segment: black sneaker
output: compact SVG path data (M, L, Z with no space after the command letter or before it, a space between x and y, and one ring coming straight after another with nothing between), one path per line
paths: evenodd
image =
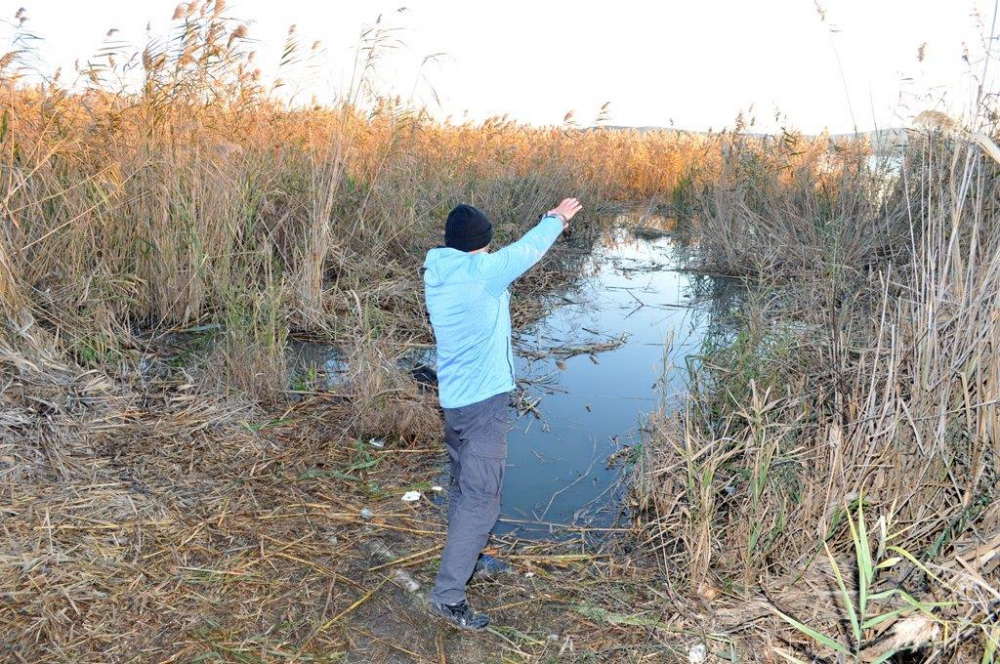
M484 614L475 612L467 601L463 601L452 605L430 601L428 603L431 612L441 617L454 626L463 629L475 631L481 631L486 629L490 622L489 617Z

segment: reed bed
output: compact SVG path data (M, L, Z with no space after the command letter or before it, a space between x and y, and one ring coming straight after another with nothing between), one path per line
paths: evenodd
M359 83L330 107L284 105L255 70L247 29L217 1L179 5L171 38L130 54L111 44L84 72L86 86L30 85L20 76L20 52L0 58L0 520L7 545L0 560L0 655L9 661L660 661L705 656L772 661L778 652L832 656L777 615L777 609L870 655L900 634L932 635L932 661L957 661L996 638L998 244L994 165L956 135L927 137L911 146L899 177L869 166L864 144L785 134L777 139L744 135L523 126L500 117L483 123L443 124L397 100L377 96L367 78L386 36L375 28L359 50ZM639 201L681 217L699 268L747 280L746 304L721 313L723 332L706 347L686 408L653 417L636 480L636 535L609 532L597 545L589 532L558 543L497 542L520 574L473 584L473 598L495 606L498 628L482 639L453 634L424 619L411 583L430 584L444 526L432 493L443 464L435 399L398 368L398 357L430 341L418 270L453 204L467 200L491 213L503 244L566 193L588 201L588 214L514 293L516 324L539 315L539 295L567 282L601 222L601 212ZM927 608L890 616L882 643L850 642L834 568L854 571L866 514L877 561L894 545L913 555L846 593L900 587ZM296 336L340 346L351 374L341 388L291 389L286 344ZM168 349L172 335L205 337L204 352L184 358ZM409 488L426 495L412 506L398 499ZM291 64L307 52L290 34Z
M797 661L884 661L895 650L922 650L919 661L991 661L996 635L1000 510L997 491L998 429L1000 223L996 220L997 165L986 153L958 136L914 132L899 169L872 167L865 154L843 154L836 169L791 162L786 154L737 141L715 184L705 190L703 211L690 228L700 247L695 260L711 272L743 278L744 302L722 313L729 325L707 342L683 407L653 417L637 491L647 515L642 528L678 592L705 599L719 632L750 634L765 644L762 662L783 653ZM848 617L869 592L874 598L864 619L886 616L863 629L850 630ZM794 622L831 637L825 641ZM838 588L837 569L847 580Z
M232 368L260 363L260 372L281 374L275 351L289 333L312 334L339 343L353 338L360 324L381 337L427 340L429 331L422 308L419 269L424 251L440 243L445 214L458 202L467 201L486 209L496 221L498 243L518 236L568 190L593 202L591 220L576 225L584 233L603 204L664 196L684 186L714 140L676 132L591 131L567 127L531 128L500 118L477 124L450 125L433 121L424 113L372 92L364 77L332 107L291 107L280 102L254 69L245 26L227 17L222 4L193 2L178 10L172 40L152 43L136 55L111 48L83 73L90 82L86 89L26 85L17 74L17 51L0 78L4 109L0 139L5 215L1 249L3 306L61 333L58 343L79 362L95 367L126 354L130 332L215 325L235 336L227 347L244 349L233 363L220 354L221 373L240 390L251 385ZM522 294L539 290L553 274L540 272L521 286ZM359 49L373 59L384 38L376 30ZM129 87L115 87L123 76L133 81ZM291 36L288 51L302 50Z

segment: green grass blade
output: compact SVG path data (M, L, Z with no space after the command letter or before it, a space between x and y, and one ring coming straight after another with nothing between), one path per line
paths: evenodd
M903 558L899 556L895 556L882 561L876 565L875 569L877 570L890 568L894 566L899 563Z
M889 660L892 657L900 651L896 650L891 650L872 661L871 664L883 664Z
M916 599L901 589L896 588L879 594L887 596L897 595L911 607L927 614L932 618L934 609L945 607L955 606L960 603L956 601L930 602L922 601Z
M849 656L850 652L847 647L830 637L821 633L814 629L807 626L784 613L775 607L770 608L781 618L802 633L808 636L818 643L823 645L838 653Z
M860 646L862 639L862 632L859 618L854 606L849 592L846 587L841 571L833 555L828 546L824 542L824 547L831 564L848 616L855 641L856 644Z
M995 654L1000 643L1000 627L994 625L991 630L984 635L986 643L981 664L996 664Z
M874 577L874 569L863 509L863 495L859 500L856 516L857 520L856 531L853 525L851 529L857 556L859 571L859 612L862 618L867 614L868 598L869 591Z
M912 610L912 608L907 606L873 617L865 621L861 626L863 630L872 628L882 623L900 616L901 614Z
M939 583L944 583L942 579L929 570L925 565L920 562L911 554L907 551L897 546L889 546L889 550L894 552L905 558L921 570L925 574L934 580Z

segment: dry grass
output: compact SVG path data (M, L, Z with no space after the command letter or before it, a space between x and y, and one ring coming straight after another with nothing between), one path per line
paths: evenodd
M13 661L314 661L358 656L370 661L487 661L499 651L510 660L660 661L697 642L771 662L770 647L814 646L773 619L774 605L835 632L844 622L822 544L850 569L846 509L858 503L938 578L912 564L878 582L905 587L917 597L959 600L933 617L948 627L933 650L935 661L958 661L982 645L996 606L1000 257L995 168L957 134L915 143L900 180L870 172L860 147L786 135L780 139L522 126L499 118L482 124L444 125L360 85L334 108L289 108L274 100L255 73L243 28L216 2L178 7L175 40L137 53L141 85L125 94L114 82L129 54L111 53L83 93L22 84L14 55L0 64L0 313L0 506L8 549L0 559L0 654ZM435 402L396 367L399 354L430 339L418 277L423 253L439 241L443 217L456 202L471 201L495 217L499 244L518 235L567 191L601 209L640 199L684 215L704 268L755 280L735 334L709 345L685 412L654 417L639 483L641 542L533 544L500 540L534 576L474 585L474 598L498 602L497 617L507 627L482 640L435 631L391 572L402 565L428 584L442 526L436 505L400 503L401 491L433 482L442 464ZM288 402L286 340L293 334L339 343L350 358L351 378L342 389ZM215 329L209 353L188 367L163 366L149 340L175 329ZM577 255L562 245L515 293L515 322L538 315L534 294L561 284ZM927 627L904 615L889 638L910 638ZM583 248L599 222L595 213L575 226ZM375 31L366 44L370 58L384 37ZM372 435L389 439L381 450L366 443Z
M414 580L426 590L432 582L444 533L440 507L426 499L414 504L400 502L402 492L417 488L429 496L443 469L434 397L418 393L373 346L362 366L367 373L345 394L320 394L269 413L249 401L210 395L174 378L127 386L50 361L43 369L7 346L0 364L6 386L0 420L0 499L5 550L0 559L0 652L6 662L390 661L479 663L503 657L517 661L590 658L622 662L635 655L673 652L649 632L664 629L671 640L685 637L685 620L666 611L649 592L657 572L640 551L625 552L612 541L595 551L582 538L561 543L527 543L500 537L495 543L521 574L494 580L477 579L470 588L472 600L491 609L499 628L482 638L459 633L431 620L407 585ZM367 442L372 430L391 434L383 448Z
M865 169L863 156L850 155L833 171L787 164L785 155L738 144L693 231L701 249L698 256L711 271L750 276L747 301L736 313L735 331L708 343L686 409L655 417L638 491L650 517L643 527L675 584L691 594L712 587L752 605L777 607L838 635L845 610L837 592L813 592L805 581L818 564L829 572L823 543L843 554L853 546L844 515L862 503L880 551L891 542L939 573L937 578L903 560L906 574L887 573L884 587L898 587L918 598L940 597L957 604L934 611L934 620L947 626L933 651L935 661L966 661L985 645L985 626L997 620L996 538L1000 529L997 488L1000 410L1000 319L1000 228L996 215L996 163L965 142L924 135L911 142L901 173L895 180ZM979 564L958 565L963 550L987 545ZM830 653L793 631L784 635L810 652ZM745 612L738 610L729 628L752 629ZM761 610L757 617L768 631L776 628L773 613ZM780 592L792 579L791 597Z

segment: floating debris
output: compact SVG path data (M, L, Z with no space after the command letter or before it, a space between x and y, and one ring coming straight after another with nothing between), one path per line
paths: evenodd
M606 342L596 342L580 345L566 345L543 349L523 349L519 351L522 356L534 359L541 359L551 356L563 360L580 355L589 355L594 362L594 354L614 350L627 343L630 335L627 331Z
M670 218L663 220L668 223L663 224L666 228L658 228L647 225L636 226L632 228L633 235L638 239L649 241L670 237L676 226L676 219Z
M607 457L605 463L605 467L609 469L621 464L627 463L635 458L636 454L635 447L630 445L624 445Z

